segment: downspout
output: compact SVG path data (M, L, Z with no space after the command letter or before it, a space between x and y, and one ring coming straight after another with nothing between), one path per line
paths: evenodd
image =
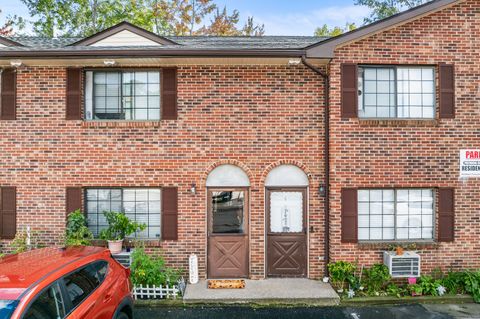
M324 146L325 172L325 178L324 211L325 209L324 250L325 254L324 259L324 272L325 276L328 276L328 264L330 260L330 251L329 247L330 239L330 229L329 225L330 221L329 198L330 174L329 175L330 166L329 155L330 157L329 144L329 128L330 124L329 117L329 94L330 84L329 77L327 73L311 64L307 61L305 56L302 56L302 63L307 67L313 71L321 76L324 80L324 105L325 109L324 126L325 141Z

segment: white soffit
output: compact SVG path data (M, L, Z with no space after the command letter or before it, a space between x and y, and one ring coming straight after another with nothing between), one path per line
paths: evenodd
M277 167L270 171L266 178L265 182L265 186L270 187L292 186L305 187L309 185L308 177L303 170L296 166L292 165L282 165Z
M225 164L217 167L209 173L206 182L206 187L246 187L250 186L250 182L248 177L246 173L240 168L234 165Z
M158 43L128 30L123 30L98 41L89 45L92 46L97 47L116 46L162 46Z

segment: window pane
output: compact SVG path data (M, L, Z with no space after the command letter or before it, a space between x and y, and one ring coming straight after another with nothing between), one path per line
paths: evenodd
M392 68L364 67L360 69L358 82L362 84L362 90L363 94L359 98L360 101L359 106L359 117L371 117L386 118L395 116L395 110L391 107L395 105L395 92L394 73Z
M361 240L367 240L371 239L369 237L369 229L367 228L359 228L358 233L358 239Z
M86 202L86 210L89 228L96 238L100 231L108 226L106 219L102 212L107 211L123 212L131 219L140 223L144 223L148 226L156 227L155 234L151 235L148 229L142 233L131 235L132 236L148 238L157 238L160 231L161 205L160 200L161 196L160 189L148 189L132 188L120 189L87 189L85 198ZM155 224L149 225L153 222Z
M51 319L64 318L66 313L65 309L65 305L62 294L60 288L56 282L50 287L48 288L38 296L36 300L33 302L24 315L23 318L32 319Z
M97 119L118 120L160 120L160 71L151 71L147 72L143 71L135 72L127 71L129 72L93 72L94 82L94 93L92 99L94 102L94 114L93 118Z
M95 269L90 266L88 266L64 277L64 279L68 295L72 303L72 306L75 307L79 305L99 284Z
M389 189L384 190L358 190L358 226L359 240L378 240L433 239L433 190L429 189L401 189L397 190Z
M299 232L303 231L303 192L272 192L270 198L270 231L280 233Z
M244 226L243 220L244 202L244 191L216 191L212 193L211 201L213 220L213 233L244 233L243 225Z

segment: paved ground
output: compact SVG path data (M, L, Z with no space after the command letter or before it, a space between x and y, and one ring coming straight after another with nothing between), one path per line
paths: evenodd
M187 307L165 308L143 308L137 307L135 314L135 319L230 319L258 319L262 318L285 319L395 319L409 319L413 318L428 319L449 319L453 318L472 319L480 319L480 305L476 304L464 304L462 305L416 305L394 306L362 307L357 308L347 307L321 307L299 308L257 308L233 306L221 307Z
M272 278L264 280L245 280L246 284L244 289L208 289L206 281L201 281L194 285L187 285L186 291L183 300L188 303L222 302L222 303L241 300L248 302L265 302L274 301L278 303L286 302L291 304L293 301L299 303L303 302L305 303L326 306L339 304L339 298L337 294L330 285L317 280L310 280L302 278Z

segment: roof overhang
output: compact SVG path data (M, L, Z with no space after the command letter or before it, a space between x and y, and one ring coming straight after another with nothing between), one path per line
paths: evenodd
M306 48L306 56L309 58L333 58L335 49L349 43L357 41L372 35L398 26L420 18L461 2L466 0L435 0L392 16L341 35L310 46Z
M199 57L186 57L179 56L175 57L123 57L115 58L115 67L158 67L188 65L275 65L280 65L293 66L300 63L301 57L297 56L283 56L275 57L269 56L251 57L247 56L229 57L213 57L209 56ZM92 57L72 59L58 58L57 59L47 58L29 57L31 58L21 58L22 66L59 67L106 67L104 62L107 58ZM325 59L308 59L308 62L316 66L321 66L327 64L329 60ZM9 67L11 59L4 59L0 58L0 67ZM109 56L108 60L112 59Z
M201 57L209 56L212 57L294 57L292 56L300 57L305 55L305 50L287 49L262 49L228 50L199 50L177 49L160 49L151 48L147 49L125 49L119 50L113 49L109 49L69 50L46 50L40 51L18 50L8 50L0 51L0 59L9 58L23 58L27 57L46 58L56 59L61 58L68 58L72 59L92 57L106 57L110 58L131 57Z

